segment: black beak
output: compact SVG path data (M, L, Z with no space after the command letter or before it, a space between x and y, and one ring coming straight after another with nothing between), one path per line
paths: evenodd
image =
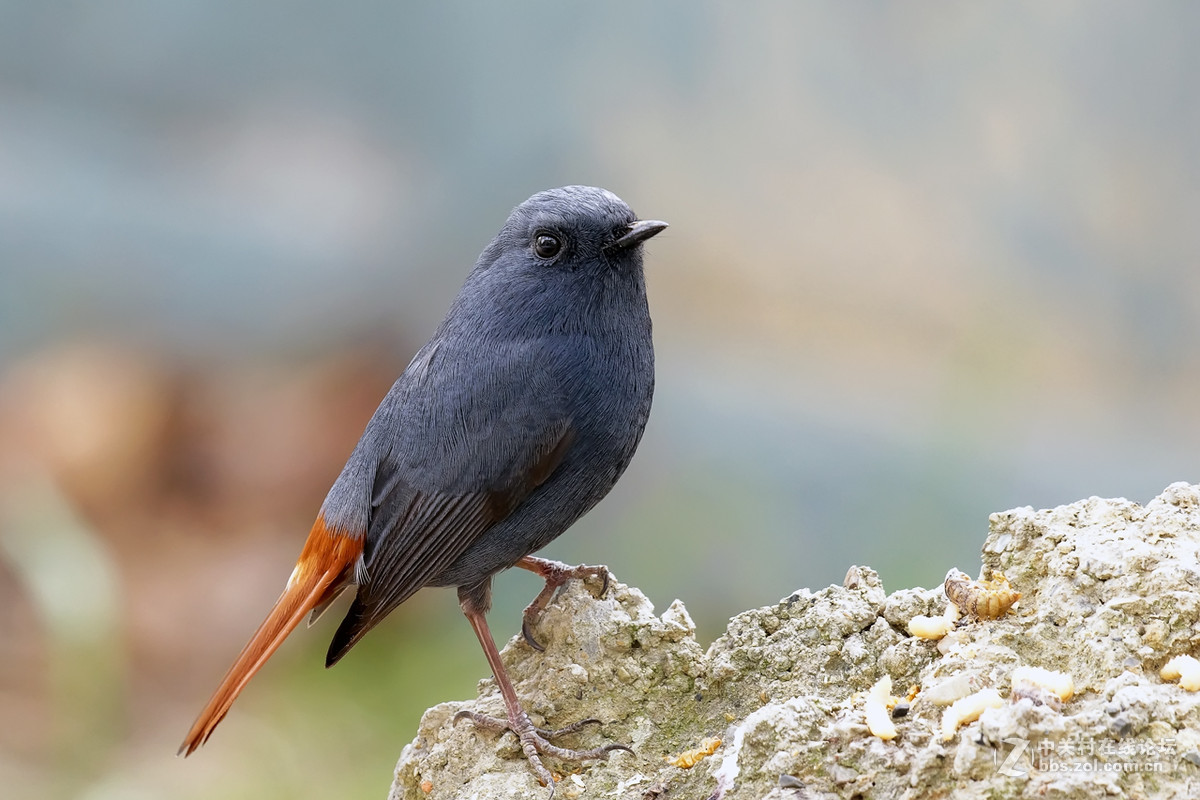
M623 235L604 248L608 251L624 250L635 246L656 235L668 227L668 223L655 220L642 220L630 224Z

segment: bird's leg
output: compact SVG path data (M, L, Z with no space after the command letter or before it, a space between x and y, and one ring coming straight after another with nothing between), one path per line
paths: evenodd
M543 754L565 761L572 762L593 759L604 759L613 750L633 751L624 745L610 744L587 750L574 750L557 747L547 740L556 736L576 731L586 725L597 723L597 720L585 720L555 731L536 728L522 707L505 669L485 618L487 586L482 592L460 589L460 604L482 647L505 704L507 720L499 720L473 712L459 712L454 719L469 718L477 725L492 730L511 730L517 736L530 767L543 785L550 786L553 797L553 776L540 760Z
M523 612L522 633L526 641L535 649L541 651L545 649L533 636L532 629L544 612L555 591L568 580L573 579L602 578L602 585L596 597L603 597L608 587L610 573L606 566L590 566L586 565L572 566L557 561L531 556L524 556L513 565L533 572L545 580L545 586Z

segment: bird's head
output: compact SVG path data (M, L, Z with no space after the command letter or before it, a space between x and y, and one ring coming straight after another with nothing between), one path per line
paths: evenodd
M585 186L566 186L537 193L514 209L500 232L481 259L481 263L503 260L507 268L534 273L552 271L587 275L612 271L640 273L642 243L666 228L668 223L654 220L638 220L632 210L616 195L604 189Z

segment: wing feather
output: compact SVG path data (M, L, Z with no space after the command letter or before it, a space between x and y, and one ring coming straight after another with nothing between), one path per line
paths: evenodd
M532 457L506 487L462 494L447 494L419 492L394 475L388 476L386 494L378 498L377 512L371 519L367 554L356 598L334 636L326 659L327 667L337 662L361 637L399 605L452 564L491 527L506 517L539 485L547 479L562 460L574 436L568 420L553 427L547 441L532 450Z

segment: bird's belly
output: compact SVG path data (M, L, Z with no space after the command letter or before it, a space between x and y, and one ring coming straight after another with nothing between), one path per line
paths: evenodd
M640 438L644 418L634 430L627 424L619 437L611 436L597 443L578 442L562 465L510 515L487 531L444 571L428 583L434 586L455 586L472 585L503 569L510 567L519 559L544 547L560 535L609 493L629 462Z

